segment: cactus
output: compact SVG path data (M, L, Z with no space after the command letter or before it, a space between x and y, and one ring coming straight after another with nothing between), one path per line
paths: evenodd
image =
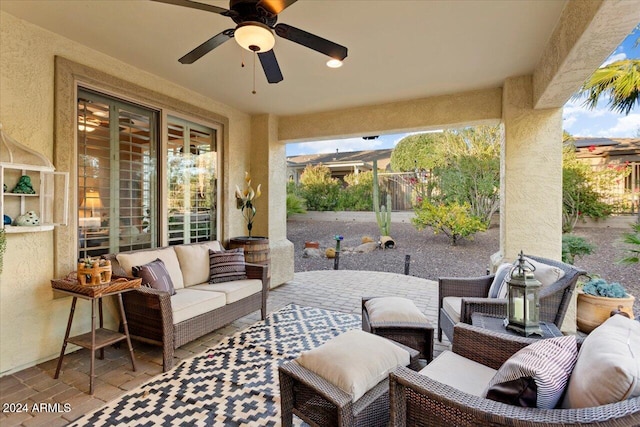
M380 205L379 194L379 187L377 169L377 160L374 160L373 165L373 207L376 215L376 219L381 236L389 236L391 221L391 195L387 193L386 200L386 205Z

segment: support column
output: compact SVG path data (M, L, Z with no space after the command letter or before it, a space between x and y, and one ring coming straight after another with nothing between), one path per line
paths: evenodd
M294 260L293 243L286 239L286 160L285 145L278 142L278 118L273 115L258 115L251 118L251 172L254 189L259 182L262 186L263 196L257 200L256 207L258 211L255 223L255 234L268 236L270 246L271 268L271 288L275 287L285 282L293 279L294 267Z
M500 253L507 261L513 261L520 250L531 254L559 260L561 256L562 212L562 108L554 108L533 110L533 90L531 75L506 79L503 91L503 120L505 128L505 137L501 152Z

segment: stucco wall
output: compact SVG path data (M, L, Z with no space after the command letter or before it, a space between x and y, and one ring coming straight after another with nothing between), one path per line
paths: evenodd
M230 207L235 205L232 188L243 179L243 171L248 169L250 162L250 117L246 114L151 74L35 26L4 12L0 12L0 122L7 133L29 147L53 159L54 123L54 56L61 56L146 88L189 103L228 118L224 151L227 166L223 172L223 238L243 233L242 217L229 212ZM53 232L9 235L4 261L4 270L0 278L0 375L57 357L63 338L70 305L70 298L54 298L50 285L54 272L54 243ZM89 331L89 316L88 303L80 301L76 313L72 334ZM109 305L106 318L113 319L114 308Z

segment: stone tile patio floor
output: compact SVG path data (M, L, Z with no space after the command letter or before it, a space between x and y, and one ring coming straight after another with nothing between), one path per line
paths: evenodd
M0 378L0 401L3 410L0 414L0 423L3 427L16 426L62 426L118 397L125 392L141 385L162 371L162 357L161 348L134 341L137 372L133 372L125 345L118 349L109 347L105 349L105 360L96 360L95 396L89 396L89 363L88 350L83 349L66 355L59 380L53 379L57 358ZM268 299L268 312L274 311L290 303L323 308L336 311L361 314L361 296L401 296L411 299L431 321L433 325L437 325L437 283L433 281L391 273L344 270L326 270L296 273L293 280L272 290ZM260 320L259 312L255 312L177 349L174 355L181 360L191 357L218 343L223 337L231 335ZM47 404L55 409L55 403L59 404L58 412L35 412L32 407L36 404ZM28 412L5 412L8 404L28 405ZM448 347L448 342L441 343L435 340L435 354Z

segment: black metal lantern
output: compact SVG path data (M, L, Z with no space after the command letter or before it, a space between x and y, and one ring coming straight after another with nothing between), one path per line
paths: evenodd
M534 334L542 336L539 319L539 292L541 284L534 276L535 267L525 259L521 250L515 267L512 271L508 283L508 323L506 327L524 336L528 336Z

